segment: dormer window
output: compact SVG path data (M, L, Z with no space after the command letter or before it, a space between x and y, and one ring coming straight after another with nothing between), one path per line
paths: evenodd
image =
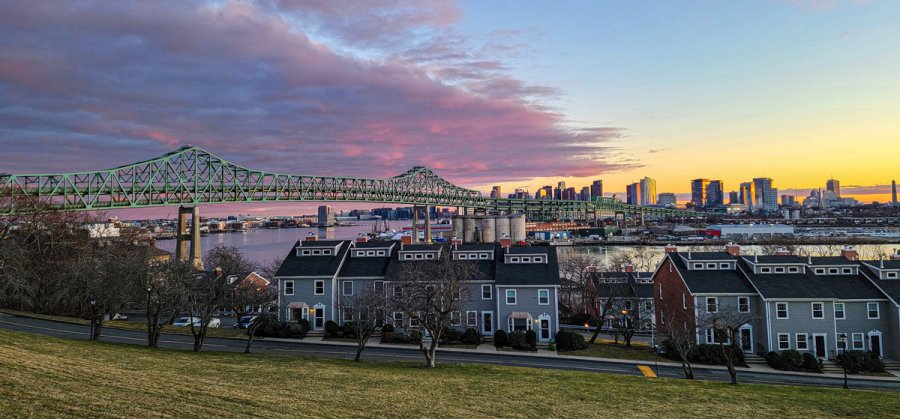
M728 263L721 263L719 266L720 269L730 269L730 264Z
M885 278L891 279L895 279L898 277L898 273L896 272L885 272Z
M842 273L845 274L852 274L852 268L842 268Z
M774 270L775 273L785 273L785 268L783 267L775 267Z
M420 253L415 254L415 260L420 260L424 259L424 255Z
M520 259L519 257L511 257L510 260L511 263L519 263Z
M707 269L716 269L716 264L714 263L708 263L706 266Z
M435 257L436 256L432 253L428 253L426 254L425 255L425 259L434 259Z
M828 272L830 275L835 275L839 273L838 268L830 268L829 267Z
M771 273L771 268L767 267L761 267L760 270L761 273Z
M694 265L693 263L693 268L698 270L702 270L703 268L703 264L701 263L695 263Z
M814 269L815 274L820 275L826 274L825 273L825 269L823 268L818 268Z
M311 251L307 249L305 249L301 251L301 255L307 256L311 254Z
M404 260L412 260L414 255L406 253L408 254L404 254L403 257Z
M792 267L794 266L790 267L789 266L788 271L790 273L799 273L799 268L797 267Z
M522 257L521 260L522 263L531 263L531 257Z
M479 259L481 259L485 260L490 259L490 253L480 253L479 255Z
M366 251L366 256L375 256L375 251L373 251L369 250L371 251Z

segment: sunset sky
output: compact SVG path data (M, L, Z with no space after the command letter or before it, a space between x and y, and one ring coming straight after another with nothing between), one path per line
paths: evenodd
M866 202L889 199L890 180L900 176L900 1L709 1L420 1L296 0L224 1L0 1L0 173L40 173L100 169L151 158L186 144L197 144L220 156L252 168L298 174L388 177L423 163L453 183L486 191L493 185L534 189L562 180L579 187L601 178L608 193L624 191L626 184L647 176L658 179L657 192L688 193L692 177L722 179L728 191L754 177L773 177L779 189L797 189L800 196L834 176L846 193ZM268 208L263 206L209 207L204 213L307 213L316 203Z

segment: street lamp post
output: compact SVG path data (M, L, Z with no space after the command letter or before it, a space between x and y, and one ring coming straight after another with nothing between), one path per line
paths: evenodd
M96 314L95 312L96 300L92 300L90 301L91 309L91 314L90 333L89 340L93 340L95 335L94 334L95 328Z
M842 333L839 337L839 340L842 346L844 358L842 364L844 375L844 380L843 389L849 389L846 362L847 364L846 347L847 337L846 333Z

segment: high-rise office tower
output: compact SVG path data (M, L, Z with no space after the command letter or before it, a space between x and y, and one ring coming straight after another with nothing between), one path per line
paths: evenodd
M841 194L840 193L840 184L839 180L833 179L834 178L830 179L826 182L826 188L827 190L832 192L835 196L839 198Z
M740 203L746 206L747 209L751 210L756 208L758 204L756 200L756 196L755 187L753 182L745 182L740 184Z
M640 180L640 201L639 205L655 205L657 196L656 189L656 180L649 177L645 177Z
M501 191L501 187L497 185L494 185L490 194L491 199L492 198L501 198L502 196Z
M781 195L781 204L784 206L794 206L796 201L795 202L795 197L792 195L783 194L785 195Z
M755 199L758 207L767 211L778 210L778 205L777 199L778 195L777 188L774 187L774 181L770 178L754 178L753 182L756 194L755 195Z
M602 197L603 195L603 185L602 180L594 180L591 185L590 188L591 199L595 198L596 197Z
M694 207L700 207L704 206L706 202L706 198L707 186L709 183L709 179L699 178L691 181L691 202Z
M590 201L591 199L590 187L586 186L583 186L579 198L579 200L586 201Z
M563 195L562 199L567 200L575 200L577 199L576 195L576 191L574 187L568 187L563 191Z
M722 180L711 180L706 186L706 194L705 205L710 206L720 206L724 204L724 188Z
M729 204L741 204L739 192L737 191L730 191L729 194Z
M323 205L318 207L318 224L321 226L330 226L334 225L336 221L334 209L333 207L327 205Z
M626 186L626 203L634 205L640 205L641 187L641 183L633 183Z
M556 189L554 192L554 199L558 200L563 199L563 194L566 188L566 184L565 181L559 181Z

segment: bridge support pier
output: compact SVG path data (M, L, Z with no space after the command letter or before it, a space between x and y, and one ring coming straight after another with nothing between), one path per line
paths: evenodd
M425 207L424 205L425 215L425 221L424 228L425 234L424 241L427 245L432 243L431 223L430 208L427 204Z
M413 204L412 211L412 234L411 243L416 244L419 240L418 231L419 233L418 220L418 211L419 207Z
M192 207L179 207L176 237L176 259L185 261L189 260L194 263L197 267L202 269L202 252L200 238L200 219L198 206ZM187 230L187 216L191 214L191 223L190 234ZM188 240L190 243L190 254L188 252Z

